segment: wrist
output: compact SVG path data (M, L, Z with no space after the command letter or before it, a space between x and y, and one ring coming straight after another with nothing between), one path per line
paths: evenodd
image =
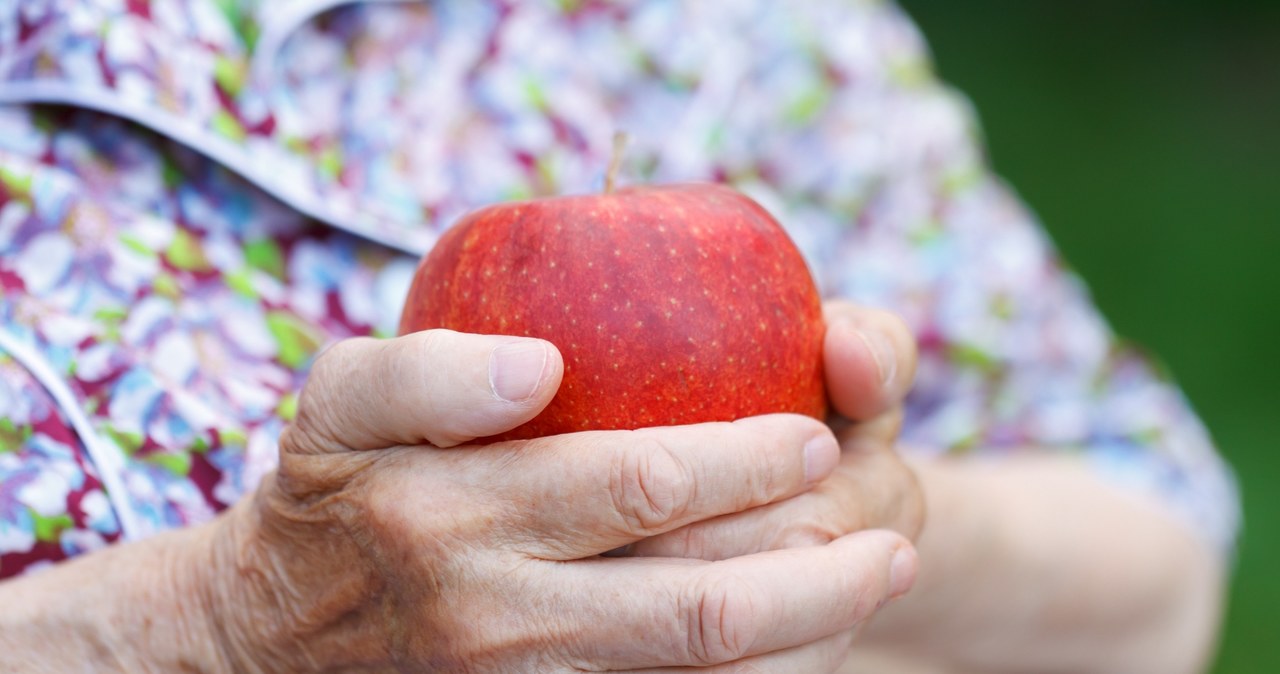
M270 633L265 616L270 613L266 597L260 596L237 579L244 567L242 547L251 537L252 524L242 503L232 507L209 525L201 543L202 553L192 559L197 562L190 570L203 624L197 630L207 635L217 665L213 671L226 672L256 671L252 656L261 650L253 641ZM259 635L254 635L250 625L250 616L262 616Z
M216 542L216 533L223 523L220 518L205 525L168 533L139 543L136 552L137 562L127 583L129 590L124 601L119 601L111 623L116 629L116 641L125 645L123 661L128 663L127 671L162 670L184 668L213 673L232 671L216 635L216 617L212 613L206 590L211 572L211 560Z
M200 565L192 569L205 622L202 628L216 652L218 671L234 672L307 671L299 662L292 662L300 653L300 643L286 606L287 596L301 589L286 579L288 560L277 560L264 543L262 515L258 500L264 498L262 491L268 488L270 477L257 493L242 499L209 526Z
M208 549L209 527L170 532L140 542L121 544L59 564L52 568L0 584L0 652L23 671L64 671L90 669L97 671L229 671L209 630L209 616L202 598L201 561Z

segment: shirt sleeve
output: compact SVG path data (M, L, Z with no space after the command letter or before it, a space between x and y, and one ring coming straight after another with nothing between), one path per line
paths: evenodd
M1078 454L1111 481L1158 496L1218 549L1229 552L1240 522L1238 495L1232 474L1179 389L1154 358L1116 336L1092 302L1083 281L1062 261L1034 214L1022 204L1013 189L994 174L984 157L976 117L966 100L934 78L923 43L905 16L892 9L902 37L886 56L914 76L889 80L878 98L878 113L832 105L821 122L838 145L842 129L875 114L882 160L863 175L878 176L861 194L855 222L842 229L838 238L812 254L827 292L904 313L918 337L922 353L916 388L910 399L904 440L932 452L1001 454L1025 451L1057 451Z

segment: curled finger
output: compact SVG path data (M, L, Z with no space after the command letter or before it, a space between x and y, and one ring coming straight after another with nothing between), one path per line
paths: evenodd
M914 472L894 453L886 449L873 450L869 447L860 450L846 447L840 465L832 475L806 493L752 510L694 523L680 529L636 542L617 554L650 557L674 557L719 560L764 551L825 544L850 533L871 528L893 530L913 540L918 535L924 518L924 499Z
M840 460L840 450L830 429L813 418L788 414L748 418L735 422L623 431L588 432L520 442L498 473L486 478L490 491L505 500L512 515L505 534L519 551L535 558L565 560L588 557L695 522L750 509L800 494L828 476Z

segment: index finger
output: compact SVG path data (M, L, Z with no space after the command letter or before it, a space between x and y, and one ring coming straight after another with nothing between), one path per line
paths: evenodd
M502 467L494 492L506 500L513 517L504 533L520 552L542 559L565 560L585 558L696 522L753 508L801 493L830 474L840 459L840 450L830 429L816 420L798 415L778 414L727 422L635 430L580 433L528 441Z

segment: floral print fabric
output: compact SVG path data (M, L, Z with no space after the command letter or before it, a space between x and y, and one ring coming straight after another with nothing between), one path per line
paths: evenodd
M1 136L30 144L20 155L0 140L3 245L1 318L9 335L35 348L73 392L79 408L88 413L95 435L126 459L127 506L142 526L135 536L203 520L239 498L274 464L275 438L293 409L304 366L319 347L330 339L390 331L404 282L385 280L412 273L412 259L308 221L274 202L213 162L118 119L80 111L11 109L0 113ZM12 480L38 469L48 486L53 458L64 462L57 474L74 482L55 517L41 529L69 555L86 535L75 523L92 514L80 510L81 472L92 478L83 449L39 382L10 357L0 362L6 388L0 402L7 446L0 448L0 485L18 519L0 520L0 524L31 533L42 520L30 518L56 508L30 502ZM3 552L26 552L29 535ZM14 562L0 555L1 573ZM60 454L48 450L56 440Z
M231 0L33 0L0 14L0 180L0 334L34 352L54 377L40 377L11 354L0 358L0 576L135 536L203 521L247 493L273 465L278 430L289 420L308 362L323 345L354 334L391 334L415 259L462 212L494 201L597 190L616 129L632 137L622 175L633 181L712 180L729 182L759 200L783 222L806 255L824 292L903 313L922 343L919 383L909 402L905 442L926 452L1015 452L1033 448L1081 453L1112 479L1157 494L1223 550L1232 541L1238 515L1231 477L1179 392L1113 337L1028 213L985 166L967 104L934 79L922 39L896 6L880 2L742 3L437 1L432 3L238 2ZM117 456L121 493L109 493L98 473L103 455ZM71 421L82 416L94 438L87 443ZM57 404L54 389L76 401L72 411Z

